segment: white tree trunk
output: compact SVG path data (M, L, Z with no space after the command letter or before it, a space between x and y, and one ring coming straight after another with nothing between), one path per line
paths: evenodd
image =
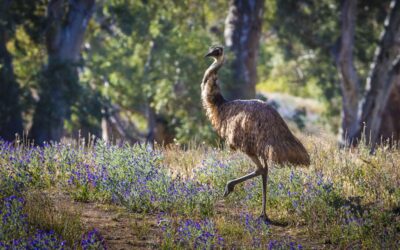
M64 121L69 118L70 111L70 107L72 100L78 93L70 93L76 89L79 82L79 78L77 68L84 36L88 23L94 10L95 0L51 0L48 5L46 43L48 55L48 64L44 71L41 87L40 99L36 107L31 134L37 144L52 140L56 141L60 140L64 133ZM65 5L68 4L68 9Z
M373 146L380 141L380 131L382 116L390 94L395 83L400 80L400 0L392 1L390 14L385 22L385 29L381 39L380 45L375 52L375 57L371 67L370 75L367 80L366 94L362 102L361 116L358 131L352 135L352 139L359 139L364 128L365 124L365 134L367 141Z
M357 6L357 0L344 0L341 11L341 36L339 42L339 50L336 56L336 63L339 73L341 83L342 103L342 122L340 132L340 137L342 144L347 144L347 137L356 133L359 123L357 118L358 112L358 105L360 98L360 84L356 69L353 62L353 55Z
M227 85L223 86L227 92L226 95L228 99L236 99L240 98L249 99L255 97L255 86L257 82L257 61L260 37L261 33L262 19L264 7L264 0L231 0L229 10L225 23L225 29L224 33L226 46L233 52L234 58L231 64L231 68L233 73L233 81Z

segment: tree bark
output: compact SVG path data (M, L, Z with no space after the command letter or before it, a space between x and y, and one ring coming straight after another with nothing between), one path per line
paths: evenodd
M102 139L109 142L126 141L130 143L144 142L149 134L143 133L137 128L135 124L130 121L122 116L121 117L120 107L114 104L107 102L103 104L102 116L103 114L102 122L101 127L102 125Z
M257 60L262 23L262 19L264 7L264 0L231 0L229 10L229 12L225 21L225 29L224 33L225 39L225 43L229 50L233 52L234 58L230 66L233 73L233 82L224 86L225 94L228 99L249 99L255 97L255 86L257 82Z
M384 140L388 140L392 144L400 141L400 85L400 81L397 81L393 87L387 103L386 107L382 116L382 120L381 127L379 133Z
M338 69L340 78L342 97L342 110L341 119L342 117L341 127L339 134L342 144L348 144L347 140L347 136L355 134L358 128L358 105L360 98L360 87L359 78L353 62L353 54L355 33L355 29L357 6L357 0L344 0L342 4L341 13L341 36L339 40L339 49L335 56L336 65Z
M15 79L14 74L12 62L12 57L8 51L6 47L7 39L7 35L4 27L0 26L0 96L0 138L10 141L15 139L15 134L22 134L23 130L23 124L20 104L19 101L19 94L20 90L18 85Z
M36 107L31 134L37 144L52 140L56 141L60 140L64 133L64 121L70 117L70 107L74 97L80 93L74 93L79 80L77 68L79 62L80 52L84 38L85 31L94 9L95 4L95 0L69 0L67 8L65 0L50 0L48 7L46 45L48 56L48 64L45 68L41 83L40 99ZM64 12L68 9L68 13Z
M356 133L352 135L352 139L355 140L360 139L364 131L365 133L366 142L371 144L373 147L380 141L380 131L382 118L389 96L395 83L400 80L400 0L396 0L391 2L391 10L387 19L385 22L385 29L381 39L380 45L375 52L375 57L372 64L370 74L367 80L366 95L362 102L362 105L360 121L358 129Z

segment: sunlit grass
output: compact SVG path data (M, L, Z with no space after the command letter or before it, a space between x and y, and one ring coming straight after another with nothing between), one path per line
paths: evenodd
M51 203L38 193L29 191L54 189L64 191L77 201L91 201L118 205L135 214L142 216L144 221L148 214L160 214L160 220L169 223L161 223L159 229L164 235L163 247L196 248L215 246L261 248L268 246L287 248L319 244L327 244L332 247L390 248L399 243L400 221L399 215L400 203L400 153L398 149L385 145L378 147L374 154L370 154L369 146L362 143L358 148L339 148L334 137L326 135L309 136L298 134L311 155L312 164L307 168L294 168L290 166L271 166L268 184L267 212L273 220L287 225L286 229L277 230L274 226L259 224L258 217L261 207L261 179L254 179L236 187L234 192L227 198L221 197L227 181L241 176L253 170L255 165L244 154L223 149L210 148L206 145L194 145L184 148L179 145L174 145L167 148L157 147L153 150L146 146L110 145L100 141L88 146L80 143L46 145L43 149L25 145L0 144L0 163L1 193L2 199L19 192L26 197L29 207L26 211L31 224L43 225L46 230L51 228L69 242L75 242L79 231L79 215L73 216L66 211L53 211ZM150 231L148 223L138 224L132 219L131 227L141 232L143 237ZM295 229L304 235L299 242L291 232ZM194 231L192 236L180 234L182 230ZM44 204L46 209L40 212L37 204ZM62 223L72 217L71 224ZM197 242L197 236L203 240ZM74 237L72 231L78 232Z
M71 246L79 244L81 237L84 232L81 222L80 214L76 211L70 211L66 205L60 205L56 208L54 202L48 196L48 194L38 191L31 191L24 194L26 205L25 203L24 210L27 215L28 221L31 225L36 225L42 230L48 231L52 230L59 235Z

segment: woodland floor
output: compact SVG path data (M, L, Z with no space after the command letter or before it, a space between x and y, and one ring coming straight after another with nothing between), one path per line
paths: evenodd
M111 249L154 249L161 244L162 233L160 229L157 225L157 215L133 213L127 212L124 208L113 205L88 202L88 203L75 201L66 194L53 192L49 195L56 209L63 209L75 214L79 214L83 225L84 229L89 230L95 228L99 231L104 238L108 248Z
M157 225L157 214L127 212L125 208L115 205L87 202L89 203L75 201L65 193L51 191L53 192L46 194L52 201L56 209L66 210L80 216L84 229L89 230L95 228L99 231L104 238L107 245L108 249L116 249L120 250L125 249L157 249L161 248L162 236L161 228ZM323 238L319 239L308 239L305 227L300 225L271 225L271 236L275 239L284 239L289 237L296 242L301 244L306 249L332 249L331 245L326 243ZM241 208L226 208L222 199L215 207L217 215L224 215L233 220L238 219ZM275 216L271 213L270 217Z

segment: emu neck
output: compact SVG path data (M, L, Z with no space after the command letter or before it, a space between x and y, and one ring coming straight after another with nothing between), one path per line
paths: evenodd
M203 80L201 87L202 92L201 94L202 104L206 111L207 116L211 121L213 126L216 127L218 123L217 122L219 119L219 107L226 102L226 101L222 95L218 84L217 83L217 72L221 67L223 63L223 58L220 58L220 60L215 60L213 64L207 69L204 75Z
M209 77L211 77L213 75L217 75L219 69L222 67L224 60L223 56L222 56L218 58L214 58L214 61L205 72L203 79L202 84L205 84Z

